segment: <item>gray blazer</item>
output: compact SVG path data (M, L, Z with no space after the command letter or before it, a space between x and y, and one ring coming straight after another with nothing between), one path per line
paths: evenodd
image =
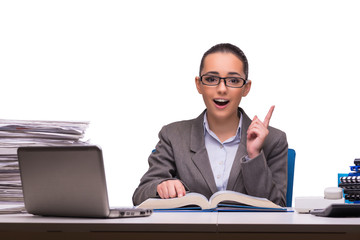
M183 183L187 191L200 193L208 198L217 191L216 185L205 145L203 119L204 121L204 111L199 117L195 119L177 122L164 126L159 134L159 141L154 152L148 157L149 169L141 179L138 187L133 194L133 204L138 205L145 200L152 197L158 197L157 192L157 185L165 180L178 179ZM247 156L246 144L247 138L247 130L251 122L251 120L240 107L239 110L243 115L241 135L241 140L233 164L228 181L227 190L231 190L254 196L266 198L282 206L286 206L287 170L287 157L288 145L285 133L272 127L269 127L269 134L266 139L260 155L253 159L244 162L244 157Z

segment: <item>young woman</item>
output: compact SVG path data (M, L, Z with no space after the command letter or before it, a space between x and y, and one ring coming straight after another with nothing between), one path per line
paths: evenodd
M251 82L248 78L248 64L245 54L237 47L230 44L218 44L209 49L203 56L200 66L200 75L194 79L198 91L202 96L207 109L195 119L173 123L163 127L159 134L159 141L154 152L149 157L149 169L142 178L133 196L133 202L135 206L148 198L152 197L171 198L184 196L187 191L200 193L209 198L214 193L221 190L232 190L254 196L266 198L282 206L286 206L287 168L287 156L288 146L285 133L268 125L275 106L271 107L263 122L256 116L251 120L239 106L241 99L249 93L251 86Z

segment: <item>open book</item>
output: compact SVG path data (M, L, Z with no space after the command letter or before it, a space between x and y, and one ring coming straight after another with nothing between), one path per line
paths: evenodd
M204 210L209 209L213 209L224 206L219 203L227 203L226 206L235 207L233 208L239 207L236 205L245 205L259 208L284 209L280 206L275 204L269 200L265 198L254 197L244 194L238 192L230 191L220 191L213 194L209 200L201 194L197 193L188 193L184 196L179 198L172 198L166 199L154 198L150 198L141 203L137 208L163 209L171 209L178 208L195 205L199 207Z

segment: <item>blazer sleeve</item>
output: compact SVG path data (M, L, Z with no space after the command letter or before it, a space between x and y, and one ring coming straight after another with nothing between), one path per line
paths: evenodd
M149 166L148 170L141 179L139 185L135 191L132 198L134 206L138 205L147 199L150 198L158 197L157 190L157 185L166 180L172 180L177 179L176 166L172 146L171 142L168 137L167 130L167 126L164 126L159 133L159 141L153 153L149 156L148 161ZM183 183L184 187L187 189L186 185Z
M241 167L242 171L243 181L247 194L266 198L281 206L286 206L287 173L287 159L288 145L285 133L276 129L271 137L265 141L263 149L259 155L253 159L247 161L243 161Z

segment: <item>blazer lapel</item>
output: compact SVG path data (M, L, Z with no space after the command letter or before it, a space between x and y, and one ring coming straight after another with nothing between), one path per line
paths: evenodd
M218 192L215 181L208 156L207 151L205 146L204 133L204 128L203 123L205 110L195 121L192 126L191 132L190 149L193 153L192 159L194 163L198 169L208 185L212 193Z
M232 190L234 187L236 182L240 175L242 158L247 155L246 143L247 135L247 130L250 124L251 124L251 120L241 108L239 108L239 112L243 115L242 116L241 137L241 138L237 151L232 167L230 173L227 188L228 190Z

